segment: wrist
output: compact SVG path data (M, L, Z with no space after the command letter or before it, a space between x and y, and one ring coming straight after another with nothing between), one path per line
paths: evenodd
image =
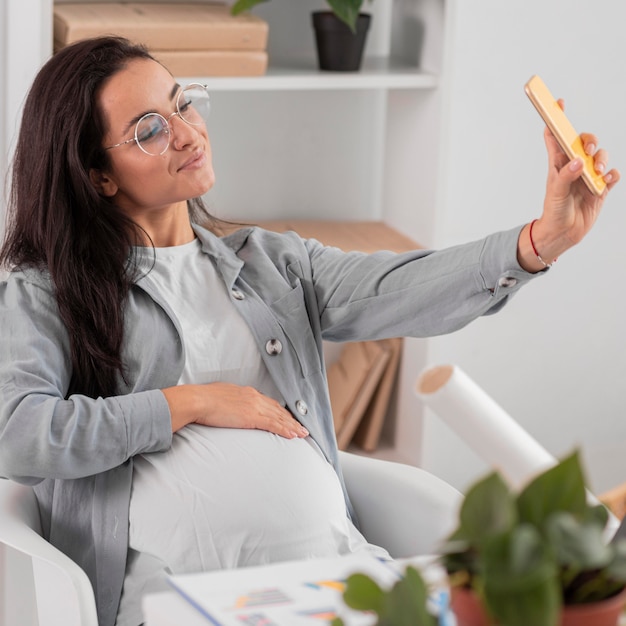
M552 266L556 261L559 258L555 256L552 260L546 260L540 253L536 243L535 242L535 237L533 237L533 231L535 224L539 221L536 219L529 224L529 229L528 234L531 247L536 258L539 262L544 268L548 268ZM542 241L539 246L542 250L547 249L548 245L545 245L545 241Z
M195 421L199 413L198 404L196 400L197 395L194 390L195 386L191 385L181 385L167 388L162 390L169 407L172 426L172 432L176 432L185 426Z
M518 260L523 269L532 273L544 270L550 267L567 248L559 239L551 236L550 232L546 230L540 219L536 219L525 226L521 231L518 243Z

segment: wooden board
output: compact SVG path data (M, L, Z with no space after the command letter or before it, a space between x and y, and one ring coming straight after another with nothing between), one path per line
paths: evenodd
M118 35L156 50L266 50L269 28L268 23L255 15L248 13L232 16L228 5L221 3L156 3L110 2L88 3L54 4L54 40L56 49L85 38L107 35Z
M325 245L337 247L345 251L360 251L369 253L381 250L390 250L396 252L402 252L412 250L421 247L414 240L381 221L343 221L321 220L273 220L259 222L258 226L278 232L294 231L304 238L315 238Z
M266 73L268 65L268 54L264 51L236 50L157 50L151 49L150 52L154 58L167 68L175 76L260 76Z

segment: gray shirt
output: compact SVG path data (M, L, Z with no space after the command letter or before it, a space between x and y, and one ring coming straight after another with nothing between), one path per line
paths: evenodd
M148 594L170 589L168 575L252 566L281 561L326 557L364 550L382 558L390 558L385 550L369 545L348 517L342 487L335 471L311 437L287 439L266 431L208 427L193 423L176 432L170 448L162 452L136 455L133 460L133 478L129 514L129 546L125 577L116 626L136 626L143 623L142 598ZM203 253L199 239L174 247L140 250L162 297L170 304L181 326L186 361L179 384L202 384L222 382L251 387L285 404L268 371L252 333L235 306L209 255Z
M71 377L68 334L59 317L53 287L47 274L34 270L14 271L0 288L0 476L35 486L46 538L84 568L94 587L101 626L113 626L123 583L128 544L128 519L133 456L168 449L172 441L169 407L160 389L177 384L185 362L179 323L147 273L131 289L126 306L123 356L127 369L126 381L119 379L119 396L93 399L79 394L66 397ZM303 423L342 481L325 373L322 341L356 341L401 336L423 337L455 331L479 316L498 311L515 291L532 278L517 262L517 241L521 227L489 236L483 240L435 252L419 250L401 254L381 252L368 255L325 247L315 240L303 240L294 233L280 234L249 227L222 239L195 225L204 252L212 257L236 307L249 326L268 369L289 410Z

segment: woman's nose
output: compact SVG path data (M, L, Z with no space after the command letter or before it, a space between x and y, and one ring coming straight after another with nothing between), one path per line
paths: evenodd
M176 113L169 121L171 136L172 134L171 140L176 149L181 149L193 142L197 132L195 128L186 122Z

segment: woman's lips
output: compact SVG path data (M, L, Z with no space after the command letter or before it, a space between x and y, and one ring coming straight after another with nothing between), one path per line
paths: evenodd
M179 168L178 171L189 170L201 169L205 165L206 159L206 155L204 151L198 151Z

